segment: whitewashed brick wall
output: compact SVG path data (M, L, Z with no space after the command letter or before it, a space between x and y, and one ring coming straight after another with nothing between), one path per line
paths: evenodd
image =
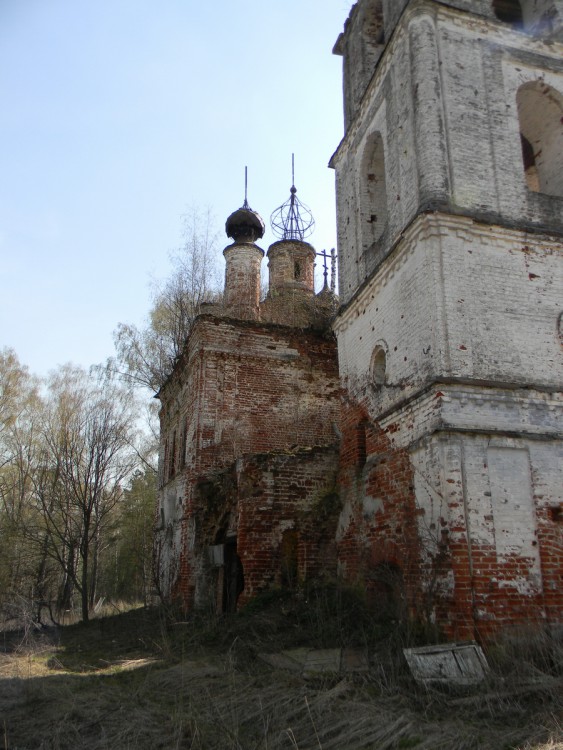
M437 3L421 2L410 5L403 15L383 55L345 137L331 163L337 171L337 188L340 294L345 303L382 260L419 209L446 207L454 213L464 213L497 223L541 229L548 226L563 232L563 201L560 197L533 192L527 189L523 166L516 96L520 85L540 78L563 96L563 45L524 34L507 25L476 16L468 24L467 17ZM387 226L379 241L364 252L361 237L365 228L359 222L361 164L366 141L374 130L381 132L385 146L387 209Z
M376 272L351 306L340 315L335 325L338 341L340 372L354 395L362 400L366 398L380 411L404 399L432 378L441 377L469 378L490 384L532 385L560 389L563 358L558 322L563 306L563 266L561 259L563 244L548 238L508 229L477 224L472 220L435 214L418 218L385 265ZM374 348L383 341L387 348L387 388L375 389L369 375L370 363Z

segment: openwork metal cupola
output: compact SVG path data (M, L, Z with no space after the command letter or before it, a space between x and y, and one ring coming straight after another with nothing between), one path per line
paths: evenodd
M272 230L275 236L283 240L297 240L302 241L306 237L310 236L314 230L315 222L311 211L305 204L299 201L296 195L297 191L295 186L294 171L294 155L292 155L292 185L289 199L272 213L270 220Z

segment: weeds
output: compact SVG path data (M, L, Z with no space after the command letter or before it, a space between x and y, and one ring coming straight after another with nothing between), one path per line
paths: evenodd
M4 750L39 748L46 750L130 748L157 750L384 750L563 750L560 715L563 706L559 643L552 634L518 644L515 633L495 643L489 658L493 668L489 681L474 692L458 693L425 689L414 684L400 658L404 639L413 637L412 629L372 621L355 591L335 591L331 586L304 591L292 596L271 594L240 614L226 617L204 616L142 609L92 621L89 626L73 625L53 632L49 643L29 637L27 646L1 654L0 713L6 718L2 727ZM255 657L260 650L337 647L351 643L368 646L372 656L369 672L344 677L328 677L308 681L297 674L272 670Z

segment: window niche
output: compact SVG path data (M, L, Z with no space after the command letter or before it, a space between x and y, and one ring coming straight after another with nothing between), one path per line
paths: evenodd
M563 197L563 96L554 88L540 80L522 85L516 95L520 131L523 168L526 185L530 191Z
M523 28L523 15L521 3L517 0L493 0L492 4L492 8L498 20L508 24L516 28Z
M372 355L370 368L371 382L376 388L386 384L387 380L387 356L385 348L380 345L375 347Z
M169 459L170 463L169 470L169 478L172 479L176 476L177 462L177 434L175 429L172 435L170 452Z
M162 487L168 482L169 478L169 439L166 437L162 459L159 463L159 486Z
M183 426L180 445L179 468L184 469L186 465L187 436L188 428L188 424L186 419Z
M536 192L540 192L537 168L533 146L527 138L521 133L521 139L522 155L526 184L529 190Z
M372 246L382 235L387 221L387 196L385 166L384 144L381 132L375 132L369 136L362 156L360 182L361 231L363 249L365 250Z

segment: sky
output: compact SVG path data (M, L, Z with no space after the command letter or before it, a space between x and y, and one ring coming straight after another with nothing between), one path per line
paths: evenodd
M244 202L244 167L248 166L248 202L264 219L268 230L259 245L265 249L275 240L269 225L270 214L290 196L291 156L294 152L296 196L311 208L317 227L308 241L319 250L336 246L334 174L327 165L343 134L341 58L330 53L352 5L351 0L218 0L212 3L187 0L0 0L0 272L3 283L0 298L0 347L12 347L33 373L42 376L67 361L87 367L114 355L113 334L119 322L143 326L151 303L151 283L166 278L171 272L170 254L182 244L182 217L194 207L204 213L209 207L221 232L220 249L232 242L224 234L224 219ZM217 263L225 267L220 250Z

